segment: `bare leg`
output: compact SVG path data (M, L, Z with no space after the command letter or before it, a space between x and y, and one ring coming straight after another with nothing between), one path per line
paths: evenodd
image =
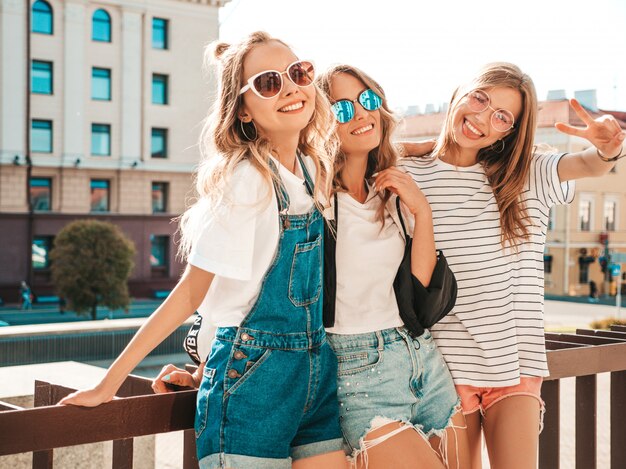
M345 453L341 450L310 457L297 460L292 463L292 469L317 469L321 468L336 469L348 469L349 465Z
M470 467L470 451L465 418L462 412L458 412L451 419L452 425L446 429L446 448L441 448L441 438L437 436L431 437L429 441L431 446L439 455L442 460L447 461L447 465L448 469L464 469Z
M483 425L489 457L492 469L533 469L537 468L538 448L538 440L541 408L538 400L530 396L514 395L501 400L485 411Z
M438 455L430 446L425 437L412 428L406 428L388 439L367 449L365 453L361 453L356 459L356 469L386 469L390 468L399 469L446 469ZM381 437L403 426L401 422L393 422L370 432L366 435L365 440L370 441Z
M471 464L471 469L482 469L482 417L480 411L476 409L476 411L465 415L465 417L467 428L467 435Z

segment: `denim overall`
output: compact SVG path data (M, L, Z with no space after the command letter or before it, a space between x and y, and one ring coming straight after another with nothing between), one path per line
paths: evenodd
M337 360L327 341L322 321L322 294L323 218L315 206L304 215L288 215L289 199L283 183L275 184L280 222L280 234L275 256L263 280L258 298L239 327L218 327L199 390L195 423L197 453L201 468L291 468L291 458L298 459L342 449L337 396ZM313 183L305 166L298 155L308 192L312 194ZM277 169L271 160L269 164L280 182Z

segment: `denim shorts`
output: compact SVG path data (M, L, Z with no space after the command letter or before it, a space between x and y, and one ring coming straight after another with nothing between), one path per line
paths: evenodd
M340 408L341 427L346 445L346 453L352 454L359 450L361 438L374 429L394 421L410 424L424 436L428 438L434 435L441 435L451 424L451 417L460 411L460 403L450 372L429 331L418 338L412 338L405 328L394 328L370 333L346 335L338 334L328 334L328 339L338 358L338 397Z
M285 336L246 329L218 328L198 393L195 426L196 442L200 468L277 469L291 469L292 461L342 449L342 438L339 423L336 382L336 358L326 340L323 328L313 334L292 334L302 338L298 349L298 340L291 338L288 344ZM309 338L317 344L311 347Z

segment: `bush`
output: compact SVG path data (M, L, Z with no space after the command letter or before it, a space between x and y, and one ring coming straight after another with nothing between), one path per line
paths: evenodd
M112 309L127 308L130 302L127 284L128 278L134 266L132 259L135 253L134 245L122 232L118 227L110 223L93 220L80 220L71 223L64 227L55 238L54 246L50 254L51 260L52 279L59 296L66 299L68 308L80 314L91 312L92 319L96 320L96 307L101 304Z
M615 318L607 318L595 321L590 324L591 329L604 329L609 330L611 326L615 325L626 326L626 320L621 319L619 320Z

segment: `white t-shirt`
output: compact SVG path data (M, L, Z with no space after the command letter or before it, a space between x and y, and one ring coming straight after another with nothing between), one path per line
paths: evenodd
M446 359L455 383L484 387L501 387L518 384L520 376L548 376L543 320L544 286L543 258L549 210L554 204L567 204L573 200L575 185L573 181L561 183L558 176L557 166L562 154L538 154L533 157L529 178L521 195L531 219L530 238L519 246L519 254L509 248L503 249L500 242L500 218L497 203L482 166L478 164L468 167L456 167L437 159L433 161L409 157L398 164L411 174L427 198L432 209L437 249L442 250L457 280L459 289L456 304L451 312L431 329L437 345Z
M273 187L249 161L242 161L235 169L228 183L223 203L212 211L206 202L198 202L206 206L199 207L196 221L198 228L188 260L188 264L216 274L198 312L203 318L199 341L200 356L207 357L213 335L210 331L216 327L238 326L253 306L258 297L263 279L276 252L279 236L279 218L276 195ZM313 207L313 201L306 189L300 165L296 165L295 175L274 160L290 200L288 213L293 215L306 213ZM303 157L311 177L315 178L315 165L309 157Z
M337 279L335 323L327 332L339 334L356 334L403 326L401 320L393 286L394 280L403 256L405 243L399 227L387 209L384 227L382 227L376 212L383 201L371 189L363 205L346 193L338 193L338 219L336 257L336 275Z

